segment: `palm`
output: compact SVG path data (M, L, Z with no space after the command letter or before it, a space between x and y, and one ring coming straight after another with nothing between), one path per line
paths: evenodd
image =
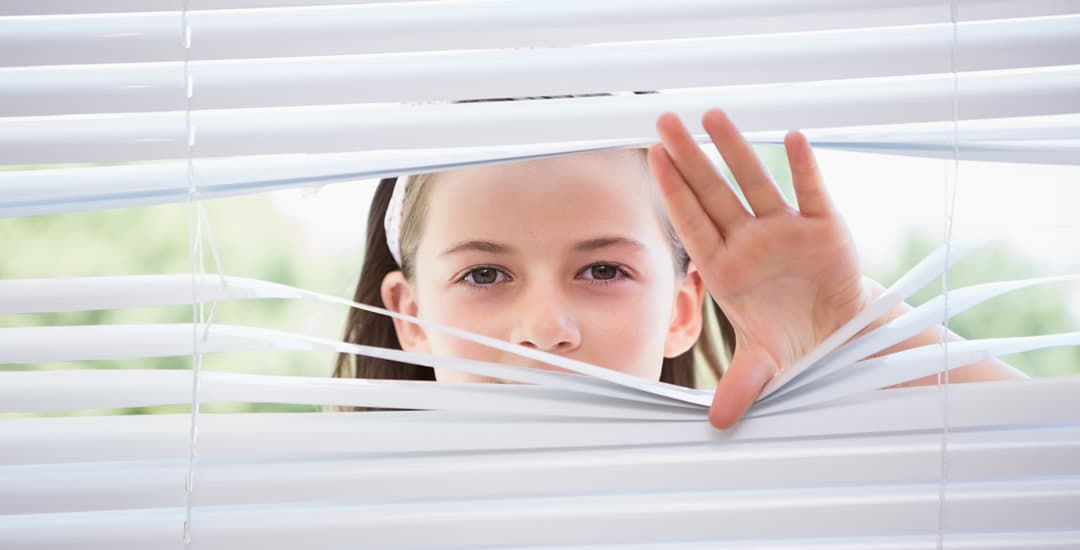
M780 216L756 220L728 238L724 250L710 258L706 257L698 265L710 292L727 316L741 339L755 340L769 351L781 369L791 364L857 312L861 304L861 282L854 252L843 226L820 220L808 220L795 213L785 213Z
M649 159L673 223L712 296L730 320L736 334L736 352L730 368L719 386L710 417L718 426L729 427L747 409L772 374L796 361L864 306L867 297L862 285L856 252L844 225L829 201L808 145L800 134L790 134L786 143L800 210L789 207L747 143L721 111L709 111L702 122L733 173L752 210L747 210L708 160L678 119L667 114L657 123L664 145L651 148Z

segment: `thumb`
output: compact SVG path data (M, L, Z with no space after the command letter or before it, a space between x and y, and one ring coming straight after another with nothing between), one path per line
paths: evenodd
M724 429L732 427L745 413L756 399L765 385L777 373L777 363L765 349L753 344L747 343L742 346L737 346L729 368L723 375L718 383L712 404L709 411L709 421L715 428Z

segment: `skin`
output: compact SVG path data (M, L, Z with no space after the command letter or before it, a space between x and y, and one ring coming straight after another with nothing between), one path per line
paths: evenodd
M730 428L743 415L772 377L810 350L879 295L882 287L861 277L856 249L838 211L832 204L808 142L800 132L790 132L785 139L798 209L787 203L748 144L723 110L711 110L705 114L701 123L734 176L751 209L745 209L724 177L716 171L676 115L662 114L656 125L662 142L649 149L649 162L672 222L715 300L731 321L736 333L736 350L729 368L718 384L708 418L718 428ZM987 361L953 371L949 382L1022 378L1019 372L998 361ZM882 353L939 342L942 335L933 329ZM870 330L911 309L903 303L866 330ZM915 381L911 385L936 383L936 376Z
M746 141L723 111L711 110L701 121L750 205L746 209L676 116L663 114L656 123L661 142L648 150L648 172L627 152L607 151L439 173L431 182L431 207L417 253L415 282L394 271L383 280L382 298L390 309L656 380L662 359L690 349L700 333L703 290L708 290L729 318L736 332L736 352L717 388L708 419L719 429L734 426L771 378L805 354L879 295L882 287L861 276L856 249L827 192L808 143L798 131L784 139L798 204L789 206ZM402 349L522 365L521 359L395 321ZM1000 362L988 361L952 371L950 382L1018 378L1023 375ZM677 274L663 219L664 211L692 259L687 275ZM882 353L939 342L944 335L929 330ZM634 241L641 245L617 244L580 250L585 241L614 237ZM599 285L596 275L608 276L612 266L625 268L625 278ZM868 331L911 308L904 303L871 326ZM437 370L438 380L466 381L475 379ZM937 378L926 378L909 384L932 384Z
M662 359L689 350L700 335L704 284L695 271L679 274L661 203L639 151L603 151L525 162L473 168L441 173L425 183L429 210L415 258L414 281L406 281L399 271L387 275L382 288L384 302L392 309L514 343L655 380L659 379ZM404 350L543 368L554 368L399 321L396 327ZM449 370L435 370L439 381L493 381Z

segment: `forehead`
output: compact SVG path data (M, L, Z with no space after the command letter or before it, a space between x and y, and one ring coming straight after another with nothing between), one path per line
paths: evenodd
M659 200L640 151L621 150L592 152L519 162L471 168L441 173L427 183L431 188L426 191L428 206L423 241L433 234L435 240L477 238L527 238L543 234L546 240L589 238L602 234L623 235L641 240L667 237Z

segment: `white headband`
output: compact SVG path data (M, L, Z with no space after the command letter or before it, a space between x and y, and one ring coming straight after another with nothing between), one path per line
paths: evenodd
M404 202L406 191L411 179L407 176L398 176L395 182L394 189L388 204L384 219L384 227L386 235L386 242L391 254L399 267L402 265L400 235L401 227L404 211Z

